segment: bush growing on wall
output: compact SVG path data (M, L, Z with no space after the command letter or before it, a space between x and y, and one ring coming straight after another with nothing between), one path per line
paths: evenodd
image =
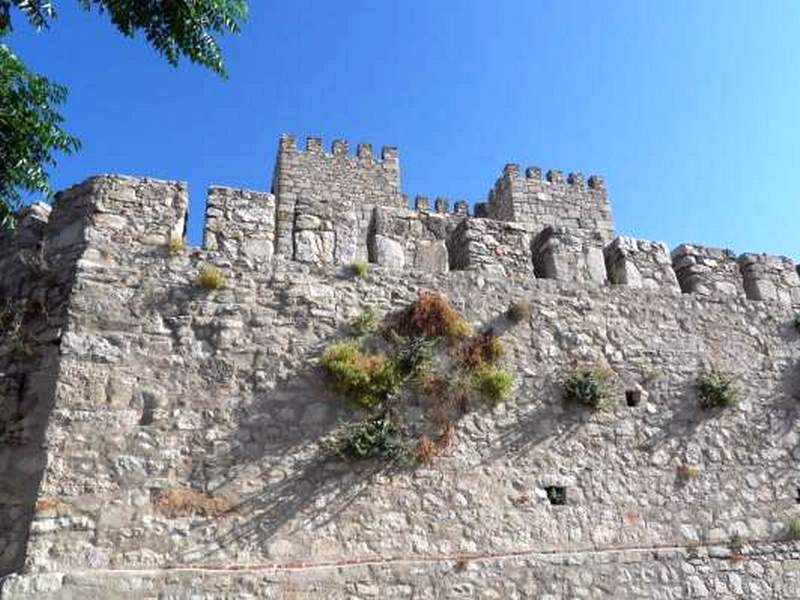
M211 291L222 289L226 286L226 280L223 274L216 267L210 266L203 266L198 273L197 284L204 289Z
M708 409L719 407L729 407L735 405L738 401L740 392L735 380L735 377L728 373L723 372L716 369L712 369L699 374L697 382L697 386L701 408Z
M591 367L580 367L566 374L563 378L562 385L565 399L570 402L578 403L593 409L601 408L609 393L611 373L608 369L597 366Z
M371 408L395 393L399 383L394 363L382 354L366 354L354 342L341 342L329 346L323 353L321 362L332 378L336 388L341 394L365 408Z
M402 463L410 460L411 452L403 442L401 434L399 430L388 415L384 414L360 422L344 424L336 431L328 442L329 447L340 457L349 460L359 460L373 458L380 458Z

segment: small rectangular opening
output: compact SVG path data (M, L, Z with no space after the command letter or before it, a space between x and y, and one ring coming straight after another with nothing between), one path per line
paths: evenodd
M796 500L797 504L800 504L800 487L797 488L797 493Z
M567 500L566 487L562 486L545 486L545 490L550 504L555 506L560 505L565 505Z
M641 392L638 390L627 390L625 393L627 407L635 407L639 405L641 401Z

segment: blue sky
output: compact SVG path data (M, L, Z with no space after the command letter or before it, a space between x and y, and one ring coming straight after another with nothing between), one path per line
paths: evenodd
M668 1L390 0L251 0L250 18L241 36L223 42L230 77L226 81L185 61L174 70L139 40L123 39L103 17L78 11L75 0L59 0L59 17L48 32L34 33L19 20L10 45L32 67L71 88L65 111L69 127L85 144L80 154L63 159L52 173L57 190L96 173L117 172L189 181L191 194L190 241L200 241L205 190L210 183L268 190L279 133L320 136L399 146L405 192L482 200L506 161L606 176L618 232L674 245L687 241L800 258L800 142L800 5L793 1L679 0Z

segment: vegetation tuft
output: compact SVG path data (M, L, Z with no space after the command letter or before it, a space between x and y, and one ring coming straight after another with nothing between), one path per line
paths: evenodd
M795 316L793 320L793 323L797 331L800 332L800 313L796 315Z
M353 320L350 327L352 334L358 338L363 337L373 332L377 328L378 322L378 318L375 312L371 310L367 310Z
M321 359L322 364L332 378L337 391L355 403L365 408L370 408L385 400L397 391L399 384L396 367L384 354L365 354L355 342L340 342L331 345L324 352Z
M521 300L511 304L506 311L506 316L508 320L515 324L519 324L529 320L531 315L531 308L530 303L526 300Z
M168 252L170 256L178 256L184 253L185 247L185 243L183 237L174 236L170 236L168 242Z
M495 366L487 365L483 365L476 369L472 376L472 384L475 390L479 392L482 396L496 403L504 401L508 396L513 385L513 377L511 373L504 369Z
M565 375L562 381L562 385L565 399L570 402L578 403L593 409L601 408L609 394L611 373L608 369L597 366L591 367L580 367Z
M197 284L204 289L211 291L223 289L226 285L226 279L218 268L211 266L203 266L200 270L197 279Z
M433 292L423 292L417 300L405 309L388 316L386 322L386 331L406 338L423 337L440 337L454 339L460 339L468 337L471 332L470 326L458 312L452 307L444 296Z
M785 533L785 537L790 540L800 540L800 517L789 518L786 523L784 529Z
M499 339L492 330L489 330L466 339L461 347L460 359L464 367L469 370L473 370L486 365L495 365L502 359L505 353L505 349Z
M406 463L412 459L412 453L403 442L401 433L388 416L384 414L358 422L344 424L337 429L327 443L334 453L347 460L361 460L375 458L386 459L393 462Z
M733 375L715 369L711 369L700 374L697 381L697 386L701 407L705 409L734 406L738 401L740 392Z
M351 271L353 276L357 278L364 278L368 273L369 268L367 263L364 261L356 261L351 264Z

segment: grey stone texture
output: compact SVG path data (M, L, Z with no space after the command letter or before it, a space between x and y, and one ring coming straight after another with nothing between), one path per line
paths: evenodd
M719 297L728 296L740 297L744 296L743 280L735 254L731 250L687 244L683 244L672 250L671 254L673 266L682 291L688 293Z
M547 226L532 242L532 255L536 277L566 281L573 281L601 285L606 283L607 277L602 240L587 238L582 232L561 227Z
M591 238L597 237L605 243L609 242L614 236L613 222L605 185L601 177L593 176L586 183L580 173L571 173L565 180L559 171L549 171L543 179L539 167L528 167L524 176L520 172L519 165L508 164L490 192L488 200L488 213L490 217L501 220L514 221L530 226L533 230L540 231L549 226L569 229Z
M244 257L270 260L274 252L275 217L275 198L272 194L222 187L211 187L207 196L203 245L207 249L233 258Z
M451 270L474 270L503 275L527 275L533 279L533 266L530 250L530 234L526 228L514 223L479 218L463 219L449 240Z
M776 257L763 254L745 253L740 256L738 260L742 275L745 292L748 298L755 300L767 300L778 301L785 304L800 303L800 277L794 261L787 257Z
M676 275L672 268L672 263L668 247L662 242L656 242L636 239L631 237L621 236L614 239L605 249L605 255L606 267L610 283L624 285L632 287L661 290L667 293L680 293L680 288Z
M319 138L308 138L305 151L297 150L293 136L285 135L280 140L272 190L276 197L275 234L276 254L304 262L317 262L343 264L357 260L366 260L366 237L373 206L402 207L406 205L399 188L399 160L396 148L386 146L382 150L380 159L374 158L370 144L358 144L356 157L347 154L347 144L341 140L334 141L331 154L324 153Z
M275 190L275 219L269 220L270 195L215 188L205 247L171 254L168 241L185 229L186 188L180 183L101 175L59 194L51 212L34 207L14 235L0 236L0 307L11 304L20 324L0 327L0 574L0 599L188 597L298 598L723 598L793 598L800 587L800 542L785 538L785 521L800 517L800 366L800 335L792 323L800 305L790 297L748 299L737 261L733 281L727 255L687 246L672 259L693 256L694 293L670 294L663 245L638 240L613 242L606 251L612 285L600 285L599 266L586 264L586 243L604 271L603 232L551 230L556 279L535 278L531 239L541 234L536 225L411 210L382 201L356 208L355 254L375 263L361 279L343 275L337 251L339 216L298 198L289 214L290 254L280 240L281 193ZM407 469L337 461L322 449L321 439L342 421L359 415L325 385L319 354L368 308L383 314L406 306L423 290L440 290L477 330L492 327L506 347L505 365L516 377L512 396L497 406L473 405L456 425L453 443L434 463ZM560 379L576 364L602 364L614 373L607 408L593 413L562 401ZM700 410L695 385L698 374L711 365L735 373L742 391L739 405L719 412ZM196 285L198 271L209 264L225 274L225 288L210 292ZM512 327L504 315L510 303L529 301L530 320ZM315 139L305 153L355 164L342 141L326 157ZM274 253L251 250L239 227L261 243L273 235ZM565 486L567 502L559 507L548 502L547 486ZM298 258L295 237L305 231L315 236ZM174 493L192 500L186 505L164 503ZM625 402L632 390L642 399L636 407ZM734 294L713 285L733 282ZM376 162L363 146L360 160Z

